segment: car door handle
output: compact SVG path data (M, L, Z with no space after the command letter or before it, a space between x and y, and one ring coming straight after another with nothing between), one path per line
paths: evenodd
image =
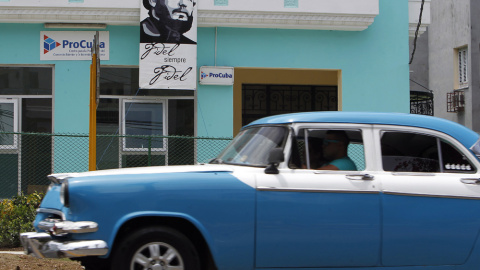
M366 180L370 181L374 179L374 176L369 174L352 174L350 175L346 175L346 178L350 180Z
M479 185L480 183L480 178L461 178L460 181L465 184L475 185Z

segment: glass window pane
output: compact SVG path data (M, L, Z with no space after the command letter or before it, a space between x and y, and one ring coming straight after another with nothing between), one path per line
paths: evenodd
M441 149L443 161L443 166L444 172L459 173L472 173L476 172L476 169L463 154L454 147L448 143L442 140L441 145Z
M415 133L401 132L385 132L382 136L381 141L383 168L386 171L415 172L439 172L440 170L438 155L437 139L434 137Z
M7 134L13 132L17 132L15 124L16 118L15 112L16 106L14 102L0 102L0 145L10 145L8 146L16 145L15 139L16 135L12 134Z
M100 74L100 95L125 95L134 96L137 92L139 84L138 79L138 68L111 68L101 67Z
M0 103L0 132L6 132L6 133L15 131L14 126L14 104L12 103ZM14 143L14 138L13 134L0 134L0 145L13 145Z
M268 164L269 155L272 149L277 148L281 148L284 146L288 133L288 129L285 127L272 126L268 127L254 127L243 130L240 132L223 152L212 162L242 165L261 166L267 166Z
M104 169L119 168L119 144L121 144L121 140L118 136L119 132L119 99L105 99L101 98L97 110L97 134L101 136L97 136L97 169ZM110 136L104 136L106 135L112 135Z
M169 100L168 103L169 114L168 115L168 129L169 135L190 136L194 136L194 100Z
M52 98L22 98L22 132L28 132L51 133L52 131Z
M52 95L52 68L46 67L0 67L0 95Z
M298 134L295 140L296 142L293 146L291 159L289 164L289 168L318 169L324 170L333 169L330 165L334 166L340 170L361 171L365 169L365 158L362 134L361 130L340 130L318 129L301 129Z
M169 136L194 136L194 100L175 100L173 99L168 101L168 130ZM179 165L194 164L195 150L195 140L183 137L170 137L168 140L168 149L170 154L168 158L168 165Z
M0 103L0 131L5 132L13 132L14 130L14 104L12 103Z
M102 98L98 104L97 113L97 134L119 134L119 99L106 99Z
M125 124L124 122L125 130L125 135L158 136L164 135L163 108L163 103L143 103L125 102ZM159 138L153 139L137 137L127 137L125 145L126 148L146 149L151 148L163 148L163 139Z

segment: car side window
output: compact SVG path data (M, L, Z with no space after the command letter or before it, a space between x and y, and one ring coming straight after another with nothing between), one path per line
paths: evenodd
M292 153L289 163L289 168L299 169L328 170L337 170L360 171L365 169L365 159L362 135L360 130L324 129L300 129L297 135L294 137ZM326 167L332 165L336 167Z
M449 143L439 138L432 136L423 134L408 132L383 132L381 139L382 162L384 171L401 172L428 172L432 173L439 172L473 172L475 169L464 155L456 149Z
M464 155L450 144L442 140L441 143L441 147L443 166L444 172L461 173L475 173L476 171L475 167L472 165Z

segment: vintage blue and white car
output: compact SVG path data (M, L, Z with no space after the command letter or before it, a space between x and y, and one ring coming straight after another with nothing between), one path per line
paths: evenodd
M267 117L247 125L224 151L209 163L192 166L152 167L51 175L52 184L39 209L35 224L37 231L20 235L26 252L39 257L67 257L79 259L89 269L187 269L220 269L225 270L266 269L480 269L480 162L476 155L480 154L479 135L461 125L436 117L388 113L314 112ZM351 163L345 169L338 159ZM339 155L326 154L334 148Z

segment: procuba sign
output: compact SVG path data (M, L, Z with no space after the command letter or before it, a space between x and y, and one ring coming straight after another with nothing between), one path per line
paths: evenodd
M91 51L94 37L96 32L94 31L40 31L40 42L41 46L40 51L40 60L91 60ZM100 49L100 60L109 60L109 31L99 31Z
M220 67L202 66L200 69L200 79L199 83L203 85L234 85L234 67Z

